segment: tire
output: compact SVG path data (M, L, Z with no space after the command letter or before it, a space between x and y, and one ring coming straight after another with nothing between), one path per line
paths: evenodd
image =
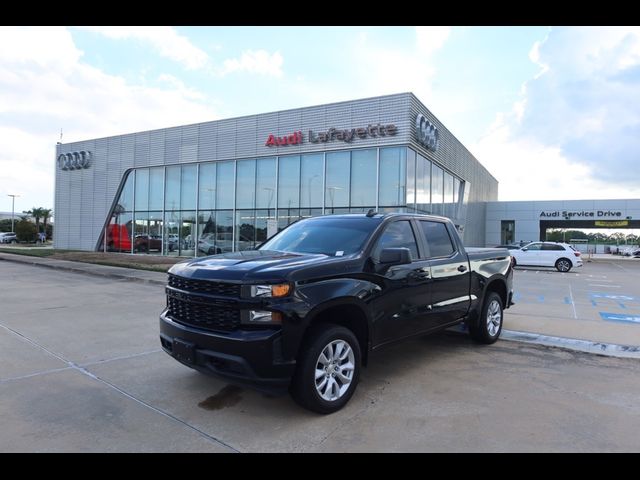
M570 271L573 265L572 264L571 260L570 260L566 258L561 258L557 260L555 264L555 268L560 272L561 272L565 273Z
M213 255L217 253L214 248L215 247L209 247L208 252L207 250L207 255Z
M480 317L474 324L469 324L469 332L473 340L479 343L486 344L494 344L498 339L502 329L504 317L502 298L495 292L488 292L484 303Z
M296 369L291 383L290 392L295 401L304 408L322 414L329 414L337 411L346 405L355 391L359 378L361 366L361 354L359 342L351 330L335 324L319 324L310 328L301 347ZM344 366L351 364L354 368L345 370ZM327 351L332 353L331 358L327 358ZM349 381L343 383L342 378ZM344 350L345 345L350 350ZM316 374L320 375L316 381ZM326 373L322 374L323 369Z

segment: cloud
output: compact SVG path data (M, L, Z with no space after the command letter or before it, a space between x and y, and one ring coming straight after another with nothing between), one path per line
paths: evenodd
M372 38L365 32L360 33L357 38L352 44L351 53L353 70L358 77L356 97L361 97L397 93L411 91L428 104L433 97L431 87L432 81L436 74L433 58L433 54L443 47L450 32L450 27L415 27L415 42L407 48L399 48L395 46L391 46L381 38Z
M219 72L221 76L236 72L246 72L277 77L282 77L283 73L282 68L284 60L282 56L278 51L271 54L265 50L249 50L242 52L240 59L230 59L224 60L223 65Z
M528 199L627 198L640 196L640 171L637 166L640 155L640 85L640 28L588 28L552 28L545 40L535 43L530 53L531 60L540 66L540 72L523 86L521 99L514 105L513 111L499 115L490 131L471 149L500 181L500 199Z
M189 69L197 69L205 67L209 62L209 56L201 49L192 44L190 40L186 37L177 33L172 27L156 26L95 26L93 27L79 27L105 36L112 39L122 40L125 39L135 39L152 45L161 55L177 62L181 63Z
M430 55L442 47L449 36L451 28L447 26L423 26L419 27L415 27L417 48L421 52L426 55Z
M130 84L120 77L111 75L82 62L82 53L75 45L69 31L63 28L2 28L0 32L0 143L4 146L0 151L0 210L5 211L11 206L5 194L20 193L20 207L16 201L16 210L35 206L53 207L55 144L59 138L60 128L64 131L63 143L99 137L210 120L217 118L206 96L168 75L159 77L161 87L149 87Z

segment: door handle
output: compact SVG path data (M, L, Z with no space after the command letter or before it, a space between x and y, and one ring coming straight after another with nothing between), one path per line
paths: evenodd
M467 268L465 265L461 265L456 269L460 272L464 272L468 269Z
M428 279L430 275L430 273L428 269L418 268L420 269L417 269L413 270L411 276L415 279L419 279L417 280L424 279Z

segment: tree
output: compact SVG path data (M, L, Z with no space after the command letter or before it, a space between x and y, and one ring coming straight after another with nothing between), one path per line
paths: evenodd
M48 224L48 220L51 216L52 212L52 209L50 209L42 208L43 228L44 232L47 237L50 237L48 229L47 231Z
M15 224L15 231L18 241L25 242L31 242L35 240L36 231L36 227L31 221L23 219Z
M33 217L35 221L36 229L37 233L41 232L40 231L40 220L44 215L44 211L45 209L38 207L33 207L31 210L27 211L23 211L23 213L25 213Z

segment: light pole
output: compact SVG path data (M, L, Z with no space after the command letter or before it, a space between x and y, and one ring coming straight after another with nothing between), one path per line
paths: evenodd
M334 200L335 190L340 190L343 188L341 187L333 186L326 187L328 188L326 189L329 190L331 205L331 212L333 215L334 211Z
M319 174L315 174L309 178L308 185L308 206L311 210L312 205L311 204L311 183L313 179L319 177Z
M19 197L21 195L15 194L8 194L8 196L12 197L12 204L11 229L12 232L15 232L14 227L14 213L15 197Z
M268 210L267 214L267 218L270 218L270 210L271 204L273 200L274 194L274 188L270 187L263 187L263 191L264 190L269 192L269 197L267 210Z

